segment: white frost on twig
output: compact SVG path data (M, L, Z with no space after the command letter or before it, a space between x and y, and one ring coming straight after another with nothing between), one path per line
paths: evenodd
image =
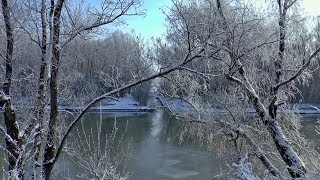
M259 180L261 179L253 174L252 165L248 160L249 158L247 153L243 158L242 157L238 164L235 164L234 162L233 166L235 169L235 171L232 178L229 179L231 180L239 180L237 179L246 180Z

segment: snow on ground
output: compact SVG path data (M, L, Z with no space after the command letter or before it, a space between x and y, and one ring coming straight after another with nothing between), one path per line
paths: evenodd
M162 106L167 107L173 111L176 112L191 112L195 110L193 106L191 104L184 100L179 98L175 98L165 97L160 94L155 94L154 97ZM287 109L279 108L279 113L293 112L296 113L304 115L319 115L320 113L320 105L302 104L293 104ZM230 113L225 109L204 109L203 111L207 112L224 113ZM246 110L247 113L252 114L256 113L256 111L252 108L250 108Z
M146 107L148 106L140 106L139 103L130 96L126 96L128 97L119 98L118 100L106 101L102 101L99 105L92 108L90 109L99 110L108 110L112 111L112 110L116 111L120 110L124 110L131 111L129 110L135 111L133 110L148 111L153 109Z
M165 97L159 94L154 94L152 97L156 103L151 104L147 106L142 106L135 100L130 95L116 100L107 100L101 101L101 103L93 107L88 111L95 112L112 113L112 115L116 115L124 113L131 113L148 112L152 111L157 108L162 107L166 107L173 111L177 113L184 113L191 112L195 111L194 107L186 101L180 98L175 98ZM288 109L284 109L280 108L278 112L283 113L291 111L291 112L298 113L304 115L320 115L320 105L302 104L292 104ZM206 109L202 110L207 112L224 113L228 113L227 109ZM59 105L59 109L62 110L72 111L81 109L80 107L60 106ZM253 108L247 109L247 113L252 114L256 113ZM45 108L50 109L50 107L48 106Z
M128 97L119 98L116 100L103 100L99 103L93 107L89 109L89 112L95 113L100 112L107 115L116 116L134 116L141 115L141 113L146 113L154 110L155 109L146 106L142 106L135 100L130 96L126 96ZM66 111L70 112L74 111L78 111L82 109L82 107L63 106L59 106L59 110L62 111ZM45 107L49 110L50 106Z
M171 100L167 100L163 105L168 107L168 108L173 110L177 112L182 112L193 111L194 109L194 107L186 101L182 99L169 99Z

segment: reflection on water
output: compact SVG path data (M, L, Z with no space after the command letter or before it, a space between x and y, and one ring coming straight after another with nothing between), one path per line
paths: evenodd
M150 134L146 136L144 140L137 144L133 158L134 160L130 162L129 167L131 167L133 171L132 179L142 180L157 179L210 179L220 165L218 162L203 149L196 147L191 144L178 145L178 136L177 129L178 124L174 123L174 119L169 117L169 115L161 111L159 111L151 118L152 126L150 130Z
M219 159L202 148L197 144L190 142L183 144L179 144L178 137L180 128L179 124L169 113L161 111L157 111L153 113L123 117L116 117L108 115L103 115L102 128L102 133L110 134L112 130L115 119L116 119L119 134L122 134L127 127L126 135L123 143L130 142L133 148L131 159L128 163L128 171L132 172L131 180L166 180L181 179L185 180L200 179L209 179L218 174L220 169L225 165L223 160ZM314 127L317 117L305 117L302 123L303 126L302 130L307 138L314 140L320 146L319 136L315 131ZM69 177L75 177L83 170L73 165L72 161L65 156L59 163L59 169L68 170ZM99 114L90 114L85 117L84 125L87 130L95 129Z
M302 126L301 131L306 137L306 138L311 140L316 144L316 148L319 153L320 151L320 136L315 130L315 126L317 122L320 118L320 116L307 116L309 117L304 117L304 121L301 122Z
M203 148L198 145L188 141L180 146L178 138L180 127L178 122L169 113L161 111L157 111L153 113L141 114L133 114L126 116L119 116L115 114L102 114L102 134L110 134L113 129L114 121L117 120L118 134L122 135L127 128L123 142L125 146L128 141L132 143L133 150L132 155L127 168L132 174L130 179L135 180L174 180L211 179L214 175L218 174L220 169L223 168L225 161L214 156L214 154L210 154ZM77 179L77 175L84 173L82 169L76 166L68 156L62 156L57 163L59 178L52 179ZM320 137L315 130L315 124L320 116L309 116L303 118L301 131L305 134L307 138L313 140L317 145L318 152L320 149ZM83 125L87 131L96 130L100 114L87 114L83 121ZM0 161L4 160L4 153L0 153ZM2 178L0 173L0 180Z
M163 127L163 121L162 123L163 115L164 112L159 110L154 113L153 112L154 116L150 119L152 120L152 124L151 133L152 137L159 137L161 131Z
M133 173L130 179L137 180L159 180L182 179L188 180L195 179L208 179L219 172L218 171L222 165L214 156L210 155L206 150L191 142L180 145L178 142L179 129L179 125L177 122L169 113L161 111L157 111L152 113L134 116L120 117L116 118L118 130L118 134L122 135L127 125L127 130L123 145L130 141L133 148L131 158L128 164L128 170ZM62 169L69 174L69 177L74 177L84 171L73 165L69 158L67 156L59 162L58 169ZM102 127L102 133L111 133L115 118L116 117L108 116L103 116ZM84 121L84 126L88 131L96 128L96 123L99 117L99 114L89 114Z

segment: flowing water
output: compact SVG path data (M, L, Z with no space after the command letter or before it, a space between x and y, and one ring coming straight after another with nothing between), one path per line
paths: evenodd
M172 116L162 111L155 111L157 112L127 116L108 115L106 114L102 116L102 133L111 133L116 119L119 137L127 128L123 141L123 144L130 143L132 147L130 160L127 164L127 170L132 174L130 179L137 180L171 180L181 179L185 180L200 179L210 179L212 176L217 174L224 164L218 158L206 151L205 147L201 147L198 143L193 142L179 143L179 131L180 127L178 121ZM66 174L70 177L74 177L82 173L83 169L77 167L71 162L69 158L65 156L58 164L58 169L62 169L61 174ZM84 120L84 124L85 129L98 129L96 124L99 119L99 114L89 114Z
M225 160L219 158L213 153L210 154L205 147L201 147L199 143L190 141L180 144L179 137L180 126L177 120L167 112L157 111L152 113L138 114L105 114L94 113L86 115L82 124L85 132L89 133L92 128L94 134L98 131L97 123L101 118L101 134L110 134L113 130L115 121L118 129L117 133L117 137L123 137L121 145L125 147L130 143L131 151L131 157L126 164L132 180L175 180L184 179L182 180L212 179L213 176L218 174L225 165ZM81 175L85 170L75 165L69 156L65 155L58 160L57 169L58 174L57 179L81 179L76 175ZM319 136L315 131L315 123L319 115L314 117L305 117L302 123L302 130L307 138L314 140L320 146ZM71 136L75 138L75 130ZM78 128L81 130L81 124L78 124Z
M126 129L124 143L130 142L132 149L131 157L127 165L127 170L132 173L130 179L137 180L172 180L181 179L185 180L200 179L212 179L213 176L218 174L221 168L225 167L225 161L210 153L203 147L201 147L199 143L188 141L182 144L179 143L179 133L180 129L179 122L172 116L168 113L161 111L157 111L152 113L122 116L106 114L102 115L102 133L110 133L116 119L118 129L120 134ZM320 145L319 136L315 131L315 123L318 117L316 116L312 117L305 117L302 123L303 127L302 130L307 137L315 141ZM71 177L84 171L77 167L74 167L67 158L60 162L60 168L63 164L64 169L68 169L68 172ZM91 114L86 117L84 124L85 129L96 128L96 123L99 118L99 114Z

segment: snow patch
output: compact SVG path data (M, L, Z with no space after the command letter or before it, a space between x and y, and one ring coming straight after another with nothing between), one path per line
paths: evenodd
M130 96L126 96L128 97L119 98L118 100L106 101L102 101L100 105L98 106L93 107L92 109L99 110L136 110L152 110L146 106L140 106L140 104Z

